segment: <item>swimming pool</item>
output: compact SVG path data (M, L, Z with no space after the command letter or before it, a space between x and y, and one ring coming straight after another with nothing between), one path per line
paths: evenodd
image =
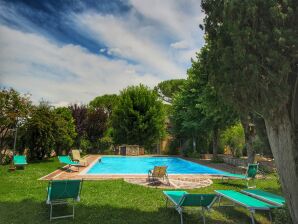
M147 174L149 169L150 171L155 166L168 166L167 170L168 174L200 174L221 175L226 173L226 172L218 170L202 165L179 158L175 157L129 157L107 156L103 156L100 161L97 162L92 165L86 174L96 175L97 174L101 175L112 174L124 175L125 174L135 174L133 175L142 174Z

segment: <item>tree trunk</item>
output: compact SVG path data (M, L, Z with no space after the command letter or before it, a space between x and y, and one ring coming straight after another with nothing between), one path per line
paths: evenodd
M197 151L196 150L196 140L194 136L193 138L193 152Z
M241 117L241 123L243 127L244 131L245 139L245 143L247 151L247 162L250 163L254 163L255 159L255 151L253 147L253 142L255 135L254 131L251 130L250 124L252 119L251 119L249 115Z
M214 128L213 133L213 159L215 160L217 159L218 147L218 139L219 138L218 134L219 136L218 132L218 128Z
M297 188L298 184L298 122L296 123L294 119L298 117L298 109L296 113L292 113L292 117L285 105L281 110L281 112L271 117L271 119L266 118L265 121L268 137L279 175L284 195L286 199L287 203L292 219L293 223L298 223L298 192ZM298 100L293 102L294 106L297 110L298 104Z

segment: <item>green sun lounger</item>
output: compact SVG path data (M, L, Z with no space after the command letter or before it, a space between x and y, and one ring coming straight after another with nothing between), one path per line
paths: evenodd
M220 205L221 198L225 198L231 201L235 204L237 204L242 206L246 208L250 211L251 223L255 224L254 215L255 211L258 210L264 210L269 212L269 217L272 222L271 209L277 208L279 207L257 199L241 193L233 190L217 190L215 191L219 198L219 207Z
M183 208L186 207L201 207L202 209L203 223L205 224L205 213L206 209L208 211L216 200L216 198L217 198L215 194L189 194L188 192L184 191L163 191L163 192L166 197L166 206L167 206L169 199L174 205L174 207L178 212L180 214L181 224L183 224Z
M255 189L245 189L247 190L242 190L241 192L248 195L258 199L274 205L279 206L281 207L285 205L285 198L281 196L267 192L261 190Z
M16 166L24 166L28 164L26 160L26 156L22 155L15 155L13 158L13 164Z
M47 190L47 198L46 203L50 205L50 220L54 219L71 217L74 218L74 205L75 201L79 201L80 199L80 194L82 186L82 180L52 180L54 181L50 181ZM55 205L68 204L68 199L72 199L73 209L73 210L72 214L68 215L58 216L53 216L53 206Z
M68 156L58 156L59 162L65 164L69 165L68 166L67 170L71 171L71 166L74 166L78 168L78 172L79 171L79 167L81 166L79 162L75 161L72 161L70 157Z
M233 178L246 180L246 184L247 188L254 188L257 186L249 186L249 180L253 180L254 181L256 177L258 170L258 164L248 164L247 170L245 175L229 173L224 173L222 176L222 181L225 178Z

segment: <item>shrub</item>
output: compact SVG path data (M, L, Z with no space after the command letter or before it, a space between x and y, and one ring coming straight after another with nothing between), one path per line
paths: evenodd
M111 137L110 136L106 136L102 138L101 138L99 142L99 148L100 152L102 152L111 150L113 143L113 141Z
M165 152L165 154L170 155L178 155L179 153L180 143L178 139L172 139L170 142L168 149Z
M223 149L225 147L223 146L228 146L232 153L234 157L239 157L242 155L242 151L245 144L244 130L240 122L228 128L221 134L220 139L220 144Z
M273 222L271 223L276 224L292 224L292 222L290 214L288 209L286 205L284 208L274 209L272 211L273 218Z
M80 149L85 153L86 153L92 148L92 144L91 143L87 138L84 137L80 139Z

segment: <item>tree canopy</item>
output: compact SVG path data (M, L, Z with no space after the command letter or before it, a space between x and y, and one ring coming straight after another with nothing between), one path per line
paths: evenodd
M72 114L69 108L65 107L59 107L54 110L54 111L56 118L56 122L55 126L56 126L55 132L56 130L55 139L55 147L57 154L61 154L62 150L66 150L67 151L73 146L75 137L77 136L77 133L76 133L74 120L72 116Z
M116 108L114 110L112 117L113 137L116 144L137 144L143 146L150 150L154 143L157 143L164 133L165 125L165 115L162 103L158 98L156 93L154 91L143 85L137 86L131 86L121 91L119 98L119 101Z
M118 101L118 96L115 94L106 94L104 95L95 97L90 103L89 102L90 107L95 108L103 108L109 117L110 117L115 106L117 105Z
M13 89L1 89L0 94L0 163L1 163L6 150L8 149L10 143L13 138L14 131L19 122L24 122L28 117L31 111L32 107L31 102L28 95L22 95Z
M244 114L255 112L263 116L266 126L268 137L278 170L291 215L294 223L298 223L298 196L297 192L298 178L298 165L297 161L298 155L297 147L298 137L298 66L298 38L298 2L294 0L286 1L257 0L245 1L219 0L202 0L202 8L206 15L203 26L205 30L207 55L204 59L203 63L209 77L215 88L225 101L234 106L239 111Z
M216 90L210 82L206 73L201 64L202 59L205 55L205 49L203 48L200 53L197 54L197 59L192 61L192 65L188 72L188 77L180 93L174 98L172 119L176 133L194 137L201 136L201 140L210 133L212 133L214 146L213 144L214 155L217 153L219 130L224 128L234 123L238 117L231 107L223 103L223 102Z
M171 103L174 96L176 94L180 91L185 81L184 79L171 79L173 80L168 80L160 82L154 89L156 91L160 98L166 102Z

